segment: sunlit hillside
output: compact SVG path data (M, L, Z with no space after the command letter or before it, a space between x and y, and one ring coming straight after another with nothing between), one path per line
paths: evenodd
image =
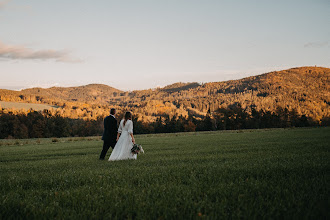
M212 82L201 85L197 83L177 83L161 88L128 92L121 91L105 85L93 84L84 86L64 88L60 87L54 87L47 89L36 88L19 91L0 90L0 100L5 101L48 104L62 107L54 111L67 117L76 118L94 118L108 114L110 108L114 107L120 110L132 110L141 120L148 121L155 121L157 117L167 115L171 117L175 115L186 117L190 115L201 118L205 116L207 113L211 114L215 112L220 108L231 108L238 106L249 112L253 109L275 112L278 107L296 111L298 115L305 115L319 121L323 118L330 116L330 69L321 67L300 67L281 71L276 71L267 73L238 80L233 80L221 82Z

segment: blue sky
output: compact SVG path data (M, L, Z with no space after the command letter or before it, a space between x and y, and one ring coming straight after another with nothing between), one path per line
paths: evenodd
M36 0L0 0L0 88L17 89L30 87L73 86L95 83L100 83L124 90L146 89L178 82L209 82L236 79L267 72L301 66L316 66L330 67L330 0L324 0L202 0L120 0L116 1L106 0L95 0L46 1Z

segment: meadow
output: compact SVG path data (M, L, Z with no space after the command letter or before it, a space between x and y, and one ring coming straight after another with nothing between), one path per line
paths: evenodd
M330 127L316 128L272 129L202 132L144 135L136 135L136 141L144 147L145 154L138 155L138 160L109 162L97 160L102 147L102 142L99 137L85 138L71 138L16 140L0 140L0 219L159 219L194 219L198 218L213 219L326 219L330 217L329 211Z

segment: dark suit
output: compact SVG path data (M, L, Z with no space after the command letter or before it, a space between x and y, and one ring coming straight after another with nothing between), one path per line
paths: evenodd
M108 150L110 147L114 148L116 143L118 127L117 124L117 120L111 114L104 119L104 131L102 136L102 140L104 141L103 145L103 149L100 156L100 159L104 159Z

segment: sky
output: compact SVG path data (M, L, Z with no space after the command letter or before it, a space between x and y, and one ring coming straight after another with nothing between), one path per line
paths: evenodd
M316 66L330 67L330 0L157 0L65 0L0 0L0 88L18 90L31 87L76 86L97 83L105 84L123 90L128 91L160 87L177 82L216 82L242 78L272 71L304 66Z

